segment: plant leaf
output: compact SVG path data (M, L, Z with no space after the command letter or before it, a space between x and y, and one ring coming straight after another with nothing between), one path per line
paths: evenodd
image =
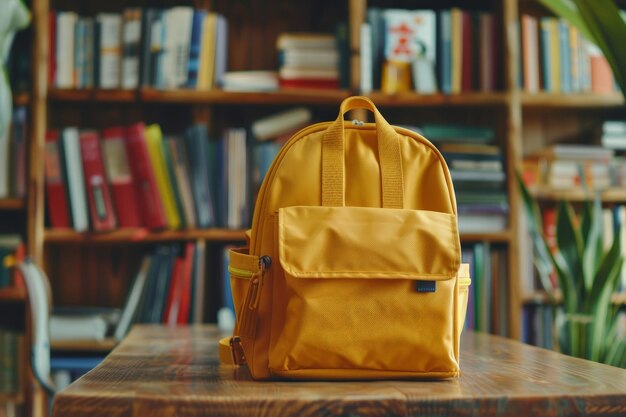
M612 69L616 80L620 86L623 93L626 94L626 48L623 47L624 39L626 39L626 24L620 14L620 10L616 5L613 0L574 0L579 12L590 35L589 39L595 42L604 54Z
M589 211L585 210L581 213L581 230L584 223L589 223L590 225L587 238L583 240L584 244L584 250L582 266L584 291L587 295L591 290L596 272L602 260L603 248L603 239L602 235L603 229L603 218L601 202L599 196L595 197L593 205L593 209ZM586 219L587 215L591 218ZM583 299L588 298L583 296Z
M596 361L600 360L604 352L607 343L606 332L607 324L609 317L609 310L611 307L611 297L620 275L623 263L623 258L619 256L617 262L613 263L606 279L606 283L602 288L598 298L595 301L595 308L593 312L594 318L593 322L591 340L592 346L590 359Z
M558 251L562 256L566 266L565 272L567 272L571 278L576 289L580 288L582 284L582 269L583 247L582 239L579 232L576 227L574 211L570 203L562 201L558 203L556 222L556 239Z
M539 0L541 3L552 11L557 15L565 19L580 31L579 32L589 40L595 40L587 27L586 23L580 13L575 4L569 0Z
M587 242L591 228L592 223L591 221L592 219L593 203L589 201L584 201L582 205L580 216L580 229L583 242Z
M611 247L602 260L602 262L597 272L594 277L590 293L586 299L585 311L592 312L596 310L600 301L601 295L607 286L611 286L610 290L611 294L615 291L618 281L611 281L612 274L615 266L618 262L623 262L621 239L621 231L619 228L617 231ZM621 269L615 272L619 275L621 274Z

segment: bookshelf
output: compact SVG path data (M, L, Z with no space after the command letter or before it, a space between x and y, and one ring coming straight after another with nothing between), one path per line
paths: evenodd
M245 231L217 228L155 232L140 228L122 229L104 233L79 233L69 229L51 229L45 223L44 139L46 130L70 124L100 129L115 124L126 124L139 120L161 121L168 116L187 125L197 121L219 124L246 124L260 114L299 105L314 108L321 121L335 118L338 105L345 97L358 93L359 28L369 4L391 8L390 3L360 0L323 1L319 4L292 6L281 3L282 12L268 8L264 2L251 2L249 10L225 1L193 2L195 6L208 4L228 17L239 30L231 32L230 44L239 46L230 50L229 70L276 69L274 41L278 33L291 30L328 31L337 20L349 22L351 37L352 88L339 90L281 90L273 92L231 92L214 89L204 91L139 88L130 90L78 89L61 89L48 85L49 25L48 12L52 9L73 10L87 16L103 11L119 12L126 6L122 1L84 3L76 0L42 0L33 2L33 38L32 87L30 92L15 96L14 102L30 106L31 120L28 179L28 193L25 200L0 200L0 216L9 211L23 211L27 213L26 238L29 253L49 272L56 298L76 300L80 298L61 275L82 272L80 267L63 269L58 259L71 259L79 266L87 252L93 259L106 250L105 262L120 259L129 249L136 257L158 243L185 242L203 238L212 249L222 244L245 242ZM489 233L463 233L460 238L464 244L486 243L505 251L508 286L508 334L514 338L520 338L522 308L535 295L522 293L521 282L523 271L519 250L524 241L519 226L520 214L515 172L520 166L522 155L535 143L551 140L563 120L572 118L572 112L586 120L593 120L622 111L625 102L620 94L580 94L528 93L519 88L520 12L529 9L542 11L535 1L517 0L477 1L480 7L487 6L502 23L499 34L502 42L498 68L503 75L501 88L493 92L465 92L453 95L405 93L389 95L376 90L368 94L391 122L395 124L396 115L421 121L483 121L493 125L505 160L506 189L509 200L508 226L504 231ZM133 275L129 271L121 281L99 283L116 287L109 303L121 304ZM73 351L106 351L114 345L108 341L101 344L80 344L54 345L53 349ZM582 201L584 193L537 190L537 197L548 201L563 198ZM603 200L607 202L626 202L626 191L617 189L606 191ZM443 7L436 2L426 1L401 3L403 8ZM190 1L168 0L158 3L165 6L192 5ZM466 7L463 2L445 2L447 6ZM149 6L149 2L136 0L129 5Z

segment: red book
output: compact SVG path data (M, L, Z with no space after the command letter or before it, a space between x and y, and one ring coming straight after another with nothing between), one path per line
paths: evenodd
M339 81L336 79L323 79L302 78L298 79L280 79L279 84L281 88L289 88L320 89L339 89Z
M55 81L56 73L56 11L50 9L48 17L49 30L48 37L49 48L48 55L48 85L52 87L56 86L56 79Z
M121 127L113 127L105 129L102 133L103 141L102 143L103 158L110 187L119 227L139 227L143 226L140 213L140 207L135 194L135 187L124 141L124 129Z
M82 131L79 137L85 184L88 205L93 229L97 231L103 231L115 229L117 223L115 214L113 208L112 200L107 182L98 135L96 131Z
M461 66L462 70L461 89L463 91L473 91L473 52L472 25L470 12L462 11L462 62Z
M163 318L163 322L171 326L175 326L177 324L180 311L180 307L182 284L182 273L184 260L183 258L177 257L174 262L172 270L172 275L170 281L170 285L168 297Z
M48 209L50 224L53 228L67 228L71 227L70 214L66 187L61 159L61 154L59 150L59 131L47 131L45 138L45 157L44 161L46 202Z
M181 281L180 302L180 309L178 315L178 324L185 324L189 323L191 304L192 275L193 269L195 246L194 242L187 242L185 249L185 253L183 261L180 281Z
M135 193L138 200L141 214L147 227L153 229L161 229L167 226L164 210L157 187L153 167L150 160L144 133L146 126L142 123L137 123L128 127L126 138L126 148L133 178L134 178Z

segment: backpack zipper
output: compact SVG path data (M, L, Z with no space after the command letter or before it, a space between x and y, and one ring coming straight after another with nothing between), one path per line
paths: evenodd
M256 326L256 312L258 308L261 292L263 285L265 273L267 269L271 264L272 260L269 256L265 255L259 258L259 270L250 274L250 281L246 295L245 301L241 309L240 319L241 323L239 330L240 337L254 337Z

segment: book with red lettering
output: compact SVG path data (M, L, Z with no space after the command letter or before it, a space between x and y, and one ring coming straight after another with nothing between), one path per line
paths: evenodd
M102 135L103 140L102 144L103 158L112 196L113 203L119 226L123 228L139 227L143 226L140 211L139 201L137 201L134 181L125 144L123 127L111 127L103 130Z
M47 209L51 227L56 228L67 228L71 227L71 222L67 191L61 159L61 154L59 150L59 140L60 136L57 130L46 132L45 141L45 156L44 160L45 178L45 188Z
M135 191L144 222L145 226L152 229L161 229L167 226L163 205L157 187L153 167L148 152L145 136L145 125L142 123L137 123L128 127L125 139L128 156L134 181Z
M85 182L85 187L92 226L95 231L103 231L115 229L117 223L114 211L110 192L106 177L98 135L96 131L89 130L81 131L79 136L81 157L82 157Z

